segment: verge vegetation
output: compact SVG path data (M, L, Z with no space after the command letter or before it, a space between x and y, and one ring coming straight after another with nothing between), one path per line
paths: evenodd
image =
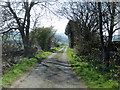
M41 62L41 60L49 55L53 52L55 52L62 48L64 46L59 46L61 47L57 47L51 48L51 50L47 52L43 52L39 54L34 55L34 57L28 59L24 58L25 59L21 62L15 65L14 64L14 68L13 66L11 71L7 70L9 71L5 71L8 73L6 75L5 73L0 83L2 86L5 86L12 83L13 82L18 78L24 74L25 73L29 71L29 69L30 71L32 67L33 67L40 62Z
M71 64L71 65L77 74L79 76L80 76L83 81L87 84L89 88L118 88L118 80L117 82L118 77L119 77L117 73L118 73L118 67L109 67L110 71L111 72L107 72L106 68L105 68L104 64L100 64L103 63L97 60L91 60L93 59L89 56L79 56L75 53L74 53L72 49L68 48L67 52L68 58Z

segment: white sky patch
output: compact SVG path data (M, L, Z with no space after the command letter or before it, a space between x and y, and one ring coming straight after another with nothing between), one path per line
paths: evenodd
M51 18L49 18L45 19L46 18L41 19L41 25L39 26L44 27L51 27L52 25L53 29L57 30L56 34L57 33L64 33L65 31L66 26L68 22L68 20L64 18L61 19L53 17Z
M64 2L67 1L65 2L71 1L78 2L76 1L87 2L101 2L99 1L106 2L120 2L120 0L28 0L29 2L32 1L47 2L47 1L51 2L56 1L60 1ZM11 2L19 2L24 1L26 0L9 0ZM3 2L7 2L8 0L0 0L1 1Z
M36 26L39 27L54 27L52 28L58 31L55 33L64 33L65 31L66 26L69 20L62 16L59 16L61 15L55 12L58 10L58 6L55 5L57 4L53 4L51 7L50 5L46 6L50 9L45 8L47 9L43 8L45 9L41 9L39 7L37 11L36 9L36 13L40 12L40 14L44 13L43 14L38 20L38 23L40 23ZM31 12L31 15L35 14L33 13L35 12Z
M54 24L54 27L57 31L57 33L64 33L65 31L66 26L68 22L68 20L66 19L62 19L58 21L57 20Z

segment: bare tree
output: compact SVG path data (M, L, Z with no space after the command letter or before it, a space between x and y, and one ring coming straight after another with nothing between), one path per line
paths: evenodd
M31 30L35 29L38 21L39 17L44 15L46 13L41 10L45 11L44 10L46 3L47 2L34 2L32 1L30 2L27 0L23 2L8 2L2 3L2 11L4 26L2 27L3 29L1 31L3 34L8 32L12 30L17 30L19 31L21 35L24 48L24 53L26 57L28 53L29 55L30 45L29 38L29 34L30 30ZM32 22L33 20L33 24ZM34 27L31 27L32 26Z
M113 46L112 41L113 35L116 30L120 29L120 27L115 28L115 27L120 21L115 19L117 18L118 14L119 16L118 3L112 2L104 3L98 2L99 17L99 25L100 35L101 43L104 53L104 60L106 63L107 68L109 66L110 52L112 50ZM107 35L105 39L104 37L104 30L106 34L107 33L109 34Z
M76 2L70 1L72 2L65 2L62 7L61 10L58 11L60 14L64 16L70 20L71 24L66 27L68 27L72 30L65 29L68 30L68 33L69 33L73 34L71 38L72 38L76 39L71 41L74 41L74 45L78 46L79 48L79 46L82 41L87 41L82 44L84 46L83 44L87 43L90 44L93 39L92 36L93 38L93 33L94 35L98 33L97 31L98 27L98 19L97 15L98 17L97 13L95 13L97 8L93 6L97 6L98 5L94 2L88 3L90 2ZM90 51L90 49L92 46L93 45L88 45L88 47L87 47ZM75 32L73 33L71 33L71 32ZM69 31L71 31L70 33Z
M70 1L72 2L66 2L62 4L64 6L61 6L61 10L59 10L59 13L64 16L70 20L72 20L72 21L77 23L71 25L75 27L76 28L69 28L73 30L68 30L70 31L74 30L73 31L75 35L78 39L76 45L80 45L78 44L83 40L87 41L84 45L86 44L90 44L91 43L86 43L89 42L91 39L92 41L93 33L97 33L94 35L99 35L100 37L99 39L101 40L100 44L104 53L104 60L106 63L107 68L109 66L109 62L111 49L113 46L112 40L114 32L120 29L120 27L116 27L120 21L120 20L116 20L116 19L120 13L119 7L120 7L118 2L85 2L76 2ZM87 46L89 47L91 45ZM76 31L76 35L75 33ZM105 34L106 32L106 36Z

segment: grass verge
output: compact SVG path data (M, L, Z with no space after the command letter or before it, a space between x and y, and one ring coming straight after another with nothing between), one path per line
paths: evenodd
M71 65L77 74L77 75L81 77L84 83L85 82L88 86L90 88L118 88L118 84L117 80L115 80L111 78L107 77L109 76L100 72L103 72L99 70L97 66L96 66L92 63L85 62L83 59L82 61L83 57L80 57L75 54L72 49L68 48L67 51L67 55L69 60L71 64Z
M44 52L36 55L32 58L28 59L25 59L21 62L15 65L14 68L2 77L2 80L0 80L0 85L4 86L3 87L10 84L25 73L29 71L30 69L41 61L41 59L46 57L51 54L51 53L56 51L62 48L63 47L57 47L59 48L54 48L50 51L48 52Z
M55 52L59 50L63 47L65 46L61 46L59 47L52 47L50 50L50 52Z

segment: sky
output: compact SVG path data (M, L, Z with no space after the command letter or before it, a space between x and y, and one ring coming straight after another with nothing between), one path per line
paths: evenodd
M58 31L55 33L64 33L65 31L66 26L68 22L68 21L69 20L64 18L60 19L56 17L52 17L52 19L48 18L49 19L45 18L41 19L41 26L45 27L49 27L52 26L53 28L54 29Z
M33 20L36 20L34 19L35 15L40 15L40 18L38 20L38 27L51 27L52 26L54 30L58 31L55 33L64 33L65 31L66 26L69 20L64 17L60 16L57 12L57 15L54 14L47 9L46 8L46 12L44 8L41 8L40 4L39 6L35 6L35 10L34 7L32 10L34 11L31 11L31 18L32 16ZM56 4L52 6L49 6L51 10L51 11L56 12L53 10L57 10L57 8L60 8L56 6ZM22 18L24 17L24 13L22 11L21 14L17 15ZM31 27L30 32L32 30L34 23L35 22L31 22ZM22 8L21 6L20 8Z
M35 10L31 11L31 14L34 18L35 16L34 17L35 14L34 13L36 13L39 14L37 13L42 14L39 16L41 16L38 20L38 26L41 27L51 27L52 26L54 30L57 30L56 34L57 33L64 33L65 31L66 26L69 20L62 16L61 16L57 13L56 12L58 8L59 10L59 5L57 4L52 4L54 5L50 5L46 6L50 9L45 8L47 9L43 8L42 10L40 6L37 6L37 10L36 8L35 12L33 11Z
M46 15L45 15L41 18L40 19L40 25L41 27L45 26L43 27L48 27L52 26L53 28L54 29L58 31L55 33L64 33L65 31L66 26L69 20L64 17L61 16L59 17L53 14L53 13L47 12ZM58 9L56 8L60 8L60 7L56 7L54 4L51 8L51 5L50 8L54 13L54 10ZM118 34L118 32L117 30L114 34L114 35ZM63 2L67 0L63 0L62 3ZM61 4L56 4L59 5ZM60 0L59 1L61 2Z
M40 27L51 27L52 25L53 29L57 30L56 34L57 33L64 33L65 31L66 26L69 20L64 17L59 17L50 12L47 11L45 16L44 14L39 20L40 25L39 23ZM54 11L55 10L60 7L53 6L55 7L50 7L50 9ZM41 8L37 9L39 13L40 9ZM115 35L117 33L116 31ZM62 0L65 1L67 0ZM33 11L32 14L34 13ZM61 0L59 0L59 1L60 1ZM44 12L44 11L43 10L43 12ZM34 17L34 16L33 15L33 17Z

